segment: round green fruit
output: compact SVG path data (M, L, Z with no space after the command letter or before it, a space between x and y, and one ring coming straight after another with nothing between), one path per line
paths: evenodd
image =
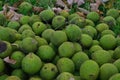
M93 21L89 19L85 19L85 25L88 26L95 26L94 22Z
M105 30L101 32L101 36L107 35L108 34L112 34L110 35L116 36L116 34L111 30Z
M113 56L114 59L119 59L120 57L120 53L119 55L120 51L120 46L119 46L115 48Z
M100 17L98 13L96 12L91 12L87 14L87 19L89 19L95 22L97 22L98 21Z
M109 80L110 77L118 73L118 69L117 68L114 64L109 63L105 63L107 64L103 64L100 68L100 71L99 76L100 74L99 78L100 76L100 80Z
M65 20L67 20L62 16L55 16L52 20L52 25L54 29L59 29L63 28L65 24Z
M38 43L34 38L28 37L26 38L24 38L21 43L21 47L22 51L26 53L31 52L35 52L37 49Z
M113 64L117 67L117 68L120 73L120 59L117 59Z
M30 16L23 16L21 17L19 22L24 25L24 24L28 24L30 19Z
M116 20L111 16L107 16L103 18L103 22L104 22L110 26L110 28L114 27L116 24Z
M65 10L62 10L59 14L64 17L67 18L69 16L69 12Z
M65 32L63 31L59 31L61 30L57 31L54 31L51 36L51 40L50 38L51 43L52 43L56 46L58 46L62 44L63 42L67 41L67 36Z
M28 54L23 58L22 63L22 70L27 73L27 74L32 75L38 72L39 72L40 68L42 67L42 63L40 58L36 55L34 53L30 53Z
M89 58L86 53L82 52L78 52L74 54L72 58L73 61L75 65L75 69L78 70L79 70L83 62L86 62L84 61L89 60Z
M47 40L38 36L35 36L36 41L38 42L38 46L47 45L49 43L46 41Z
M69 21L75 17L81 17L76 13L74 13L68 16L68 21Z
M5 41L0 41L0 58L4 58L11 55L12 51L12 47L10 43Z
M86 61L81 65L80 70L80 75L81 79L86 80L96 80L98 76L99 72L99 67L97 63L95 61L91 60L88 60Z
M109 34L105 35L100 38L100 44L102 47L103 48L107 50L114 49L116 46L116 42L117 42L115 37L113 35Z
M58 72L57 68L54 64L50 63L46 63L46 65L45 63L40 71L40 74L41 78L47 80L52 80L56 78L54 77L56 77Z
M94 54L93 52L91 56L93 60L97 62L100 66L104 64L105 63L109 63L112 59L112 58L109 52L104 50L98 50L94 52Z
M82 29L82 31L84 34L88 34L89 35L93 38L96 37L97 33L97 30L92 26L84 26L86 27Z
M67 58L60 58L57 62L57 66L60 73L64 72L68 72L73 73L75 69L75 65L73 61L71 59Z
M22 37L22 39L29 37L35 38L33 37L35 37L35 33L31 30L27 29L28 30L24 30L21 35Z
M16 21L10 21L7 26L7 27L17 30L20 28L20 23Z
M50 41L50 39L54 31L53 29L47 29L43 31L42 34L43 39L44 37L49 43Z
M6 80L21 80L19 77L15 76L10 76L5 79Z
M42 21L41 20L39 16L40 15L37 15L33 14L30 18L29 23L32 27L33 23L38 22Z
M18 30L19 33L21 33L25 30L32 30L32 28L27 24L25 24L21 26Z
M14 70L13 70L11 74L12 76L16 76L20 78L21 80L25 80L26 76L25 71L24 73L22 69L16 69Z
M46 29L47 29L47 27L44 23L40 22L35 22L32 26L32 28L36 35L41 35L42 32Z
M77 25L71 24L67 26L66 25L65 31L67 36L69 40L75 42L75 41L79 41L81 37L81 30Z
M80 27L81 28L83 28L85 25L85 19L81 17L76 17L72 18L69 22L69 24L74 24Z
M92 37L87 34L82 34L81 36L80 43L85 47L90 47L92 45L93 41Z
M77 42L72 43L74 44L75 53L76 52L82 51L82 46Z
M12 53L10 57L10 59L12 59L16 61L16 63L15 64L11 64L9 65L13 68L20 68L21 66L22 59L26 56L25 55L23 52L19 51L16 51Z
M18 9L20 13L25 14L23 15L27 15L32 9L32 4L31 4L27 2L23 2L19 5L19 9Z
M50 10L52 9L46 9L48 10L44 10L39 14L41 19L46 22L48 22L53 19L53 18L55 15L54 11Z
M74 76L72 76L74 75L68 72L62 72L61 74L60 72L60 76L59 74L56 80L75 80Z
M105 23L101 23L96 26L96 30L101 33L102 31L110 29L109 28L109 26Z
M120 73L118 73L114 75L109 78L109 80L119 80L120 78Z
M51 61L55 56L55 51L52 49L54 48L52 48L48 45L42 45L44 46L40 46L38 49L37 54L43 61Z
M98 45L94 45L92 46L91 46L89 50L91 54L99 50L103 50L104 49L100 46Z
M72 42L65 42L61 44L58 49L59 55L61 57L72 57L75 52L74 45Z
M107 16L111 16L115 18L117 18L119 15L119 10L115 9L109 9L106 14Z

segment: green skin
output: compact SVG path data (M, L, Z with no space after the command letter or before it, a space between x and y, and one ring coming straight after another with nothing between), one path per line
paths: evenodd
M68 72L73 73L75 69L75 65L73 61L71 59L67 58L60 58L57 62L57 66L60 73L64 72Z
M47 27L44 23L40 22L35 22L32 26L32 28L36 35L41 35L42 32L46 29L47 29Z
M29 30L24 30L21 35L23 40L25 38L27 37L30 37L34 38L35 37L35 33L31 30L27 29Z
M69 12L65 11L66 10L62 10L60 13L60 15L66 18L69 16Z
M59 29L63 28L65 24L65 20L67 20L62 16L55 16L52 20L52 25L55 30L58 29Z
M57 67L53 64L51 63L48 63L44 64L44 65L40 71L40 75L42 79L48 80L52 80L55 79L56 76L58 72Z
M66 25L65 31L69 40L74 42L80 40L81 34L81 30L77 25L71 24L67 26Z
M81 36L80 43L85 47L90 47L92 45L93 41L92 37L86 34L82 34Z
M75 52L77 52L82 51L82 47L79 43L75 42L72 44L74 44Z
M0 73L2 73L5 69L5 65L4 61L0 58Z
M109 28L109 26L105 23L101 23L97 25L96 28L99 33L103 32L102 31L110 29Z
M21 47L22 51L24 51L26 53L31 52L35 52L37 49L38 44L37 46L38 42L33 38L29 37L25 38L24 38L21 43ZM32 46L29 46L30 45Z
M97 22L98 21L100 17L98 13L96 12L91 12L87 15L87 19L89 19L93 21L93 22Z
M58 50L60 58L61 57L68 57L68 58L72 57L75 52L74 45L72 42L64 42L59 46Z
M67 72L63 72L59 75L58 76L56 80L71 80L69 79L73 80L72 79L74 80L75 79L73 75L71 73Z
M16 39L16 35L14 35L18 32L16 30L8 28L3 28L1 29L0 30L0 39L6 41L11 42L11 43L15 41Z
M99 66L95 61L91 60L88 60L86 61L81 65L80 70L80 75L81 79L86 80L96 80L98 76L99 72ZM89 66L89 67L88 68L88 66Z
M53 19L53 18L55 15L55 14L52 10L48 9L46 10L44 10L39 14L41 19L46 22L48 22ZM49 13L49 14L48 15L48 13Z
M19 77L15 76L10 76L5 79L6 80L21 80Z
M92 46L93 45L99 45L99 41L97 40L93 40Z
M7 26L10 28L17 30L21 27L20 26L19 22L15 21L10 21Z
M55 31L52 29L47 29L42 32L42 37L48 41L49 43L50 41L50 37L51 39L52 33Z
M118 69L117 68L114 64L108 63L104 64L100 67L100 80L109 80L110 77L117 73L118 73Z
M41 78L37 77L32 77L28 80L43 80Z
M85 19L86 26L93 26L94 28L95 25L93 21L88 19Z
M40 46L38 49L37 54L43 61L51 61L55 56L55 51L52 49L54 48L52 48L48 45L42 45L44 46Z
M32 25L34 24L32 23L38 22L42 21L41 20L38 15L33 15L30 17L29 24Z
M0 58L4 58L11 55L12 51L12 47L10 43L5 41L1 42L0 40L0 44L4 43L5 51L4 49L1 53L0 51ZM1 44L0 46L2 46ZM6 47L5 48L5 46L6 46Z
M85 28L83 28L82 32L89 35L93 38L95 38L97 34L97 30L92 26L85 26Z
M110 35L116 36L116 34L111 30L104 30L103 32L102 30L101 36L107 35L108 34L112 34Z
M94 52L99 50L103 50L104 49L100 46L98 45L95 45L91 46L89 50L91 52L89 53L94 53Z
M119 80L120 78L120 73L118 73L114 75L109 78L109 80Z
M47 43L46 39L42 38L38 36L35 36L36 41L37 39L38 45L38 46L47 45L48 45L48 41Z
M75 65L75 69L78 70L80 69L80 67L84 61L85 62L87 60L89 60L89 58L86 53L82 52L78 52L74 54L72 58L73 61Z
M113 56L114 59L119 59L120 57L120 53L119 55L120 51L120 46L119 46L115 48Z
M68 16L68 21L69 21L75 17L81 17L76 13L72 14Z
M69 22L69 24L74 24L80 27L81 28L83 28L85 25L85 20L83 18L79 17L76 17L72 18Z
M108 50L112 49L111 50L115 48L116 46L116 42L117 42L115 37L113 35L109 34L105 35L100 38L100 44L104 49Z
M111 16L115 18L117 18L119 15L119 10L115 9L109 9L106 14L107 16Z
M42 66L42 62L40 58L36 55L34 53L30 53L28 54L23 58L22 63L22 70L27 73L27 74L32 75L38 72L39 72L39 71Z
M30 17L28 16L23 16L20 18L20 22L22 25L27 24L29 23Z
M26 75L23 71L22 69L16 69L14 70L13 70L11 74L12 76L16 76L20 78L21 80L25 80Z
M15 64L11 64L9 65L13 68L20 68L21 66L22 59L26 56L25 55L24 53L19 51L14 51L16 52L13 52L10 58L16 61L16 63Z
M112 59L112 58L108 51L102 50L98 50L94 52L94 54L93 52L91 56L93 60L97 62L100 66L104 64L105 63L109 63Z
M120 72L120 59L117 59L113 64L117 67L119 72Z
M19 12L25 15L27 15L32 9L32 5L30 3L26 2L22 2L19 6Z
M25 30L29 30L27 29L32 30L32 29L28 24L24 24L26 25L22 25L19 29L18 32L21 33Z
M63 42L67 41L67 36L65 32L63 31L54 31L52 35L51 36L51 40L50 38L51 43L52 43L56 46L58 46L62 44Z
M103 22L107 23L110 27L112 27L116 25L116 20L111 16L107 16L103 18Z

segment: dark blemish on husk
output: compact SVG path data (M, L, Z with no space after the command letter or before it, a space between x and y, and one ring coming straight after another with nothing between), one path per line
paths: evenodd
M7 44L4 42L0 41L0 53L4 52L7 48Z

